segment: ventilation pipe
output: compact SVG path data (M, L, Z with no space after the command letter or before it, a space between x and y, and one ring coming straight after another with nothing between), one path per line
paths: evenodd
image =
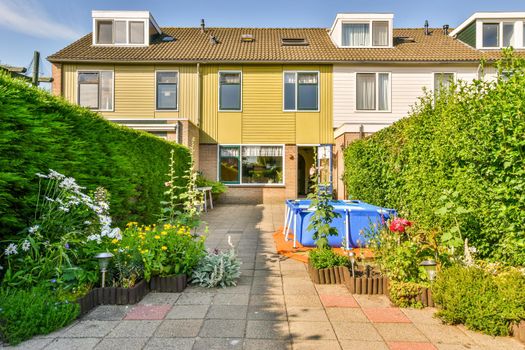
M200 23L201 31L203 34L205 31L205 20L203 19L202 18Z
M425 20L424 29L425 36L426 35L428 36L430 34L429 31L429 24L428 20Z
M449 29L449 25L448 24L444 24L446 25L443 25L443 31L445 35L446 35L450 34L448 33Z

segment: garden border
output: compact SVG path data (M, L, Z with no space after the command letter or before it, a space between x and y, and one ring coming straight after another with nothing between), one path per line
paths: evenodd
M316 284L343 284L350 278L350 274L349 269L345 266L336 266L329 268L321 269L317 269L308 262L308 272L312 281Z

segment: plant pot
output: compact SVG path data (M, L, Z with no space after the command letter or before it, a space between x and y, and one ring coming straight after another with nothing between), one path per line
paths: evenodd
M162 292L181 292L186 288L187 284L187 277L184 273L179 275L165 277L153 276L149 282L149 286L151 291Z
M388 295L388 279L386 276L370 277L363 276L359 277L349 276L348 280L345 283L350 293L354 294L381 295L385 294Z
M311 279L314 283L319 284L343 284L346 280L350 278L350 274L349 269L345 266L337 266L329 268L321 269L317 269L308 262L308 271Z

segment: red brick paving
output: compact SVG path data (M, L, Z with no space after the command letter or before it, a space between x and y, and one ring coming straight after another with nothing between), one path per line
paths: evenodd
M411 323L410 319L398 308L388 307L390 308L364 308L362 309L365 314L370 321L374 323Z
M424 342L388 342L387 344L390 350L437 350L437 349L433 344Z
M324 307L333 307L354 308L358 308L359 306L357 302L352 296L338 295L319 295L319 296Z

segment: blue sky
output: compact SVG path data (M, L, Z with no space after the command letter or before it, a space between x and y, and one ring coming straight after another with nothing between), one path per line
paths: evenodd
M393 12L394 16L394 27L421 27L425 19L429 20L431 26L440 27L444 24L448 24L452 27L456 26L476 11L525 11L525 0L420 0L416 1L398 0L321 0L195 0L191 1L173 0L90 0L0 0L0 63L26 67L32 59L33 50L39 50L44 57L62 48L81 36L91 31L90 11L94 9L103 10L150 10L160 26L198 26L201 18L205 18L207 26L288 27L330 27L336 12ZM50 64L45 63L43 69L46 74L50 74Z

